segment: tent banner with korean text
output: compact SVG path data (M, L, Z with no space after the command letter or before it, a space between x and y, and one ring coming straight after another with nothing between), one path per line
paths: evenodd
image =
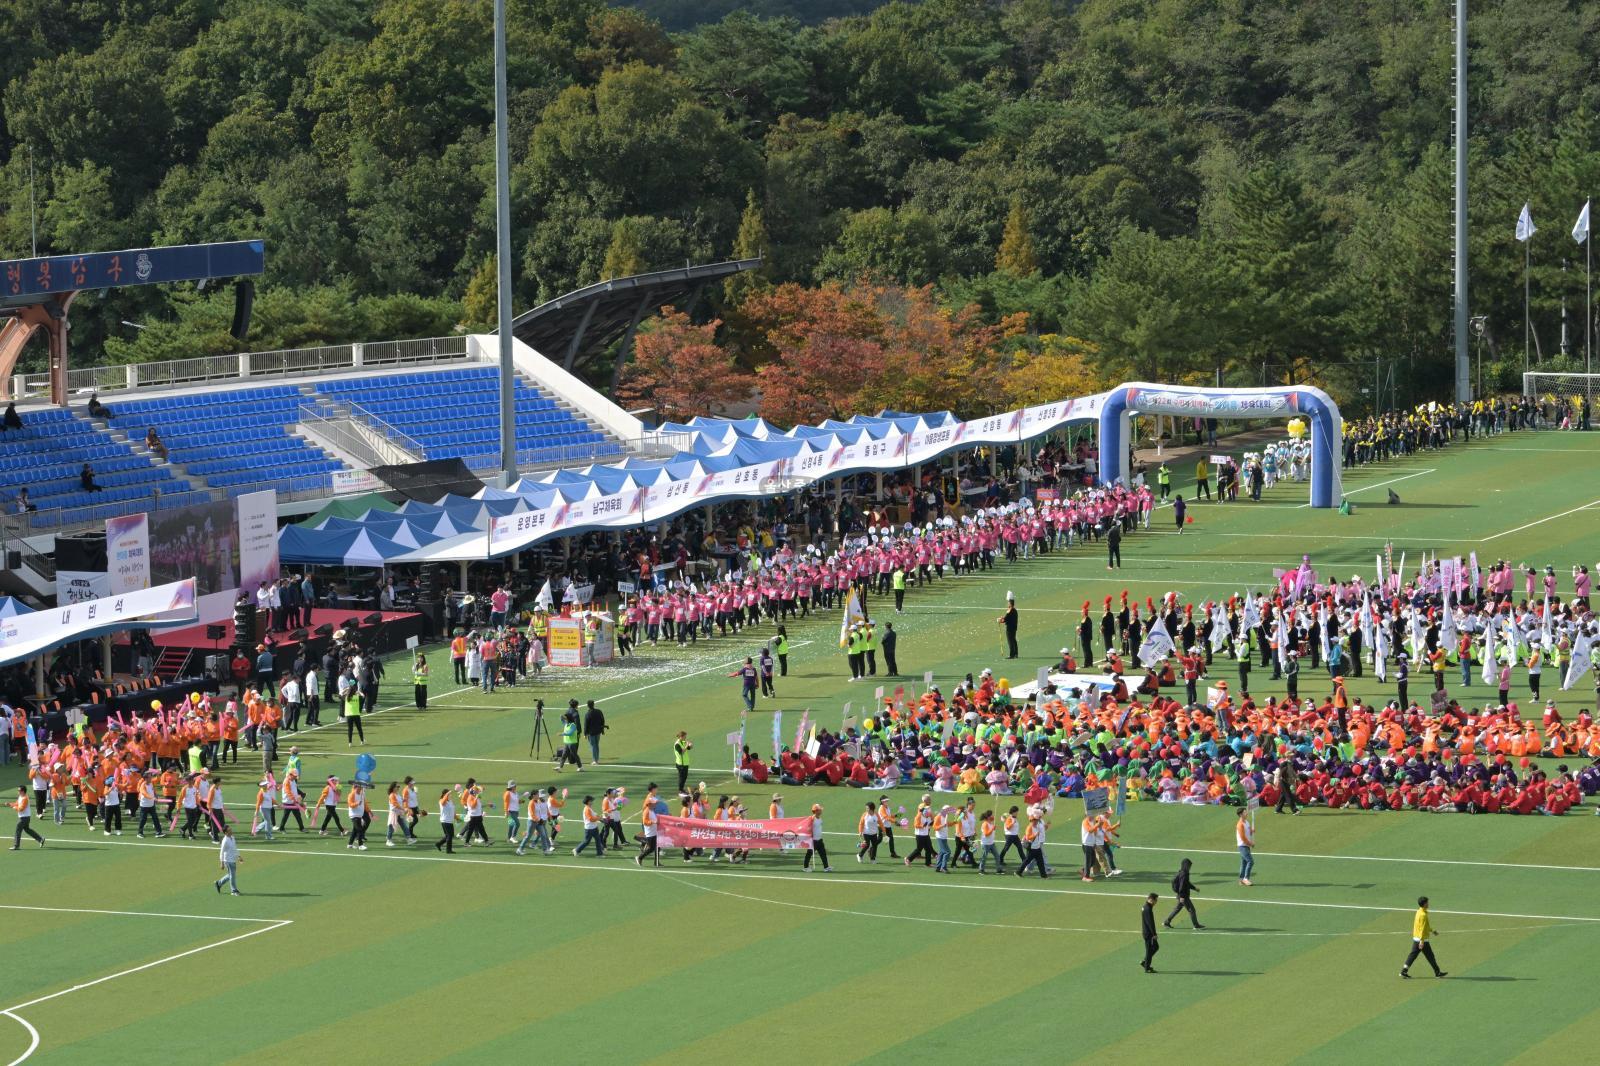
M789 850L808 847L812 838L812 817L735 821L718 821L707 819L682 818L663 815L657 818L658 844L660 848L718 848L742 850L773 849Z
M134 592L74 603L47 610L0 619L0 666L23 660L65 644L109 633L131 626L174 625L192 623L197 616L195 578L180 581Z
M149 588L151 580L148 513L141 513L134 515L114 517L106 519L106 547L109 578L108 594L122 594Z

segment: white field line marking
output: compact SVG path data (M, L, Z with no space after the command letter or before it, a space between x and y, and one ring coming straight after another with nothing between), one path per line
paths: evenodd
M218 916L184 915L152 912L108 911L86 909L8 906L4 909L127 916L142 916L172 918L189 918L205 920L248 921L264 923L259 928L91 980L0 1010L0 1014L10 1017L26 1028L30 1035L30 1047L8 1066L16 1066L29 1058L40 1045L40 1035L36 1028L15 1012L82 990L252 937L294 924L290 919L275 919L230 918Z
M724 670L731 666L743 665L744 657L739 658L679 675L612 695L596 698L594 702L598 703L617 700L685 679L718 670ZM814 644L814 640L794 641L790 646L792 650ZM765 640L756 643L766 644Z
M1346 497L1372 489L1383 487L1419 476L1436 472L1437 468L1428 468L1383 481L1362 485L1343 493ZM1300 504L1299 508L1310 508L1310 503Z
M1511 529L1483 538L1482 543L1486 543L1548 522L1590 509L1600 504L1600 500L1595 500L1578 507L1539 519Z
M701 674L742 664L743 658L734 660L680 675L613 695L596 698L594 702L599 703L622 698ZM336 720L285 734L280 740L280 746L289 737L296 737L330 728L335 728L342 724ZM459 687L438 695L430 695L429 702L451 698L467 691L481 692L481 686L468 685ZM379 708L364 717L371 718L388 711L399 709L414 709L414 703L401 703ZM814 640L794 641L790 649L795 649L812 644ZM495 709L518 710L513 703Z
M0 910L9 910L35 912L88 914L110 916L153 917L231 922L245 922L265 924L281 921L277 919L154 912L114 910L0 904Z
M1068 933L1097 933L1130 937L1134 935L1130 929L1046 926L980 922L852 910L771 899L714 889L685 880L685 884L704 892L726 897L799 909L852 916L1014 931L1044 931ZM1335 937L1358 936L1393 937L1390 931L1317 932L1269 931L1234 931L1215 927L1202 931L1210 935L1278 937ZM1507 931L1521 931L1557 927L1567 923L1556 923L1534 926L1521 925L1454 930L1454 935ZM669 872L666 876L676 879L703 875L692 872Z
M702 875L743 879L787 881L844 886L866 884L878 886L1082 896L1136 899L1145 899L1146 892L1113 892L1014 885L891 880L879 878L832 878L801 874L763 874L705 870ZM369 856L354 852L251 847L240 849L242 854L293 855L353 860L441 862L475 865L508 866L529 869L552 869L640 874L640 869L628 870L624 864L612 865L595 862L544 860L521 862L511 859L466 858L460 855L375 854ZM1408 907L1288 901L1213 895L1206 898L1216 903L1412 914L1415 908ZM1461 916L1600 924L1600 917L1436 909L1433 913ZM211 850L210 846L117 840L86 842L96 846L170 847L191 850Z
M36 1051L40 1044L40 1035L37 1029L22 1017L15 1014L10 1010L0 1010L0 1014L11 1018L26 1029L30 1038L30 1043L27 1049L19 1057L12 1061L8 1066L17 1066L30 1057Z

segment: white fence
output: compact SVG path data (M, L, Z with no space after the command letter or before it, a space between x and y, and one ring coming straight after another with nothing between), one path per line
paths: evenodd
M465 335L447 337L339 345L201 357L169 361L68 369L67 381L68 395L166 389L205 383L304 375L313 375L477 359L477 353ZM11 396L19 400L48 400L51 391L48 372L12 375Z

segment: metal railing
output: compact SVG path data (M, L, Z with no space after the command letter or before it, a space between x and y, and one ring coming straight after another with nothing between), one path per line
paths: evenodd
M298 415L299 427L314 438L320 438L357 461L356 465L366 467L407 464L421 461L425 454L423 447L407 435L356 405L326 401L301 403Z
M68 369L66 386L70 395L164 389L210 382L335 373L365 369L459 361L475 357L465 335L340 345L197 357L178 360ZM40 400L50 396L49 372L12 375L12 397L21 400Z

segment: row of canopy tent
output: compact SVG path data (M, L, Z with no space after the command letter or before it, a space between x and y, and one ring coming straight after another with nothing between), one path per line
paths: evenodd
M485 487L473 497L445 496L432 505L411 499L398 505L374 494L363 511L349 502L279 531L280 558L286 562L362 566L388 563L481 561L506 556L552 538L599 529L622 529L665 521L685 512L734 499L778 495L820 480L910 468L959 450L1018 443L1047 434L1069 423L1097 420L1107 393L1026 408L973 420L962 420L947 412L920 415L888 412L784 430L758 418L736 420L705 418L660 427L662 432L688 434L692 445L666 460L631 457L617 464L556 471L520 480L506 490Z

